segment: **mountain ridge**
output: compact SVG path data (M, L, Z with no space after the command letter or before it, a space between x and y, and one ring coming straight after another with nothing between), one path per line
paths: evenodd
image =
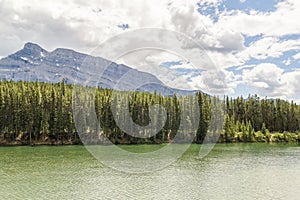
M31 42L27 42L22 49L4 58L0 59L0 79L4 79L18 81L33 81L37 80L43 82L60 82L64 77L67 83L74 84L72 83L86 84L90 86L98 86L106 88L110 88L120 90L126 90L130 91L135 90L152 92L156 91L164 95L172 95L175 93L181 95L186 95L193 94L197 91L187 90L182 90L169 87L163 84L157 77L152 74L138 70L122 64L118 64L103 58L90 55L78 52L72 49L62 48L57 48L52 51L48 51L37 44ZM98 76L100 71L101 77Z

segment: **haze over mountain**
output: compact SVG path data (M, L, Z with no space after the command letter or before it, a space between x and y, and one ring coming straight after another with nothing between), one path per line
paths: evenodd
M149 73L142 72L124 65L115 63L100 57L95 57L77 52L73 50L69 49L58 48L51 52L49 52L38 45L33 43L26 43L22 49L11 55L0 60L0 79L19 81L21 80L28 81L33 81L37 80L43 82L59 82L64 78L67 83L75 83L92 86L99 86L107 88L112 88L118 90L136 90L153 92L156 91L164 95L171 95L175 93L182 95L192 94L196 91L189 91L172 88L165 85L155 76Z

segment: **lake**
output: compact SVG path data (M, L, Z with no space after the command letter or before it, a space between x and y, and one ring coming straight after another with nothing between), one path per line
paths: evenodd
M27 146L17 147L0 147L0 199L80 199L228 199L232 200L249 199L300 199L300 146L296 145L272 144L217 144L211 152L203 159L198 158L200 145L193 144L178 161L165 168L154 172L134 174L114 170L102 164L97 160L82 146L41 146L31 147ZM135 146L122 146L123 149L138 152L158 148L154 145L139 145Z

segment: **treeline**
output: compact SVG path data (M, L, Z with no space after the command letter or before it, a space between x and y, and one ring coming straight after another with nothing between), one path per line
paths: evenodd
M292 101L291 102L279 99L267 99L267 97L261 99L256 95L254 96L250 96L246 99L239 97L234 99L227 97L225 99L225 112L223 132L221 140L227 142L278 142L296 142L300 139L299 135L300 125L300 107Z
M22 143L26 144L38 142L45 143L53 143L59 141L75 141L79 142L75 129L72 112L72 104L71 100L72 96L72 85L65 85L64 81L60 83L54 84L35 82L26 82L0 81L0 137L1 143L7 144L14 143Z
M73 98L74 85L65 84L64 80L60 83L24 82L0 81L0 144L80 144L82 139L85 143L94 144L105 143L104 136L114 143L120 144L162 143L171 141L180 142L192 141L201 144L205 138L212 142L216 132L221 133L218 142L297 142L300 138L298 132L300 128L300 107L295 103L278 99L274 100L265 98L260 100L258 96L250 96L246 99L239 97L235 99L224 98L222 102L215 98L202 93L198 93L194 96L179 97L175 96L163 96L157 93L141 92L126 93L100 88L89 88L78 86L76 90L77 95ZM95 113L97 121L101 127L101 131L93 120L93 113ZM133 123L146 128L138 131ZM217 130L220 119L223 126L223 130ZM120 126L119 121L124 122L125 128ZM164 109L154 106L161 105ZM151 107L153 116L149 112ZM220 113L213 116L212 113ZM155 124L152 128L149 124ZM124 112L125 107L128 113ZM87 94L89 90L93 91Z

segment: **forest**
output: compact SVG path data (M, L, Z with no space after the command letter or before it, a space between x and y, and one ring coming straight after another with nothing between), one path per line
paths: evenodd
M82 144L82 138L85 144L104 144L103 135L114 144L158 144L172 142L186 142L185 138L191 138L193 143L202 143L205 138L214 138L214 132L219 132L218 142L222 143L239 142L300 142L300 106L292 101L277 99L260 98L256 95L245 98L239 97L234 99L226 96L220 101L215 97L199 92L192 96L164 96L156 92L152 93L146 92L130 92L127 99L119 92L104 88L89 88L81 86L76 86L80 97L74 95L74 85L68 84L63 80L59 83L29 82L20 81L18 82L2 80L0 84L0 145L68 144ZM138 125L147 126L150 122L155 123L163 123L160 130L150 130L158 133L153 135L148 131L143 132L143 137L137 137L122 130L116 122L116 118L127 123L128 118ZM73 103L75 97L85 101L92 105L101 129L100 134L98 129L93 129L93 126L89 127L89 114L83 113L83 109L77 109ZM150 119L149 108L157 104L162 106L166 112L166 118L164 122L160 122L158 118ZM117 98L124 98L120 102L128 107L129 116L123 115L121 110L115 110L116 116L112 111L112 103ZM215 130L219 127L211 127L212 121L221 121L221 130ZM187 129L181 133L180 128L181 123L186 125ZM92 94L85 93L85 89L94 90ZM218 119L210 113L220 113ZM116 107L121 106L117 102ZM156 112L162 112L159 108ZM182 137L176 137L179 133Z

